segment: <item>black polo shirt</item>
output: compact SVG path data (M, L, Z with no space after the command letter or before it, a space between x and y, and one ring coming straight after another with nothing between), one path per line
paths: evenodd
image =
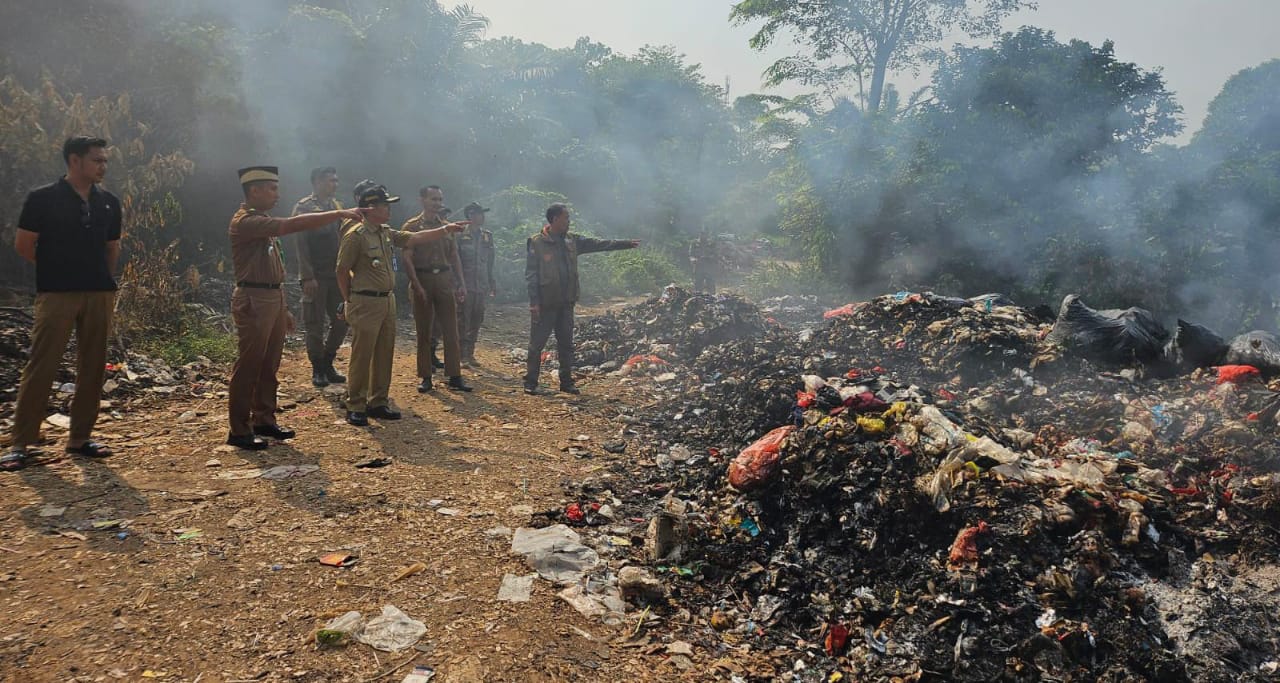
M36 249L36 292L99 291L113 291L118 288L106 262L106 243L121 238L122 211L118 198L95 185L91 189L88 202L84 201L64 177L52 184L35 189L26 196L17 227L38 234Z

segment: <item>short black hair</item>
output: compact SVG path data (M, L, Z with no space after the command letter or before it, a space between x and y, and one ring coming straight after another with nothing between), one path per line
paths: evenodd
M98 147L104 148L109 146L107 141L103 138L80 135L67 138L63 144L62 151L64 162L68 164L72 155L84 157L92 149Z
M550 205L546 211L546 219L548 223L551 223L555 218L563 213L567 213L569 209L567 205L563 203L555 203Z
M321 167L313 168L310 173L310 181L313 185L322 178L327 175L337 175L337 171L335 167L330 166L328 167Z
M425 197L430 190L438 190L442 192L442 188L438 185L427 185L421 188L419 194L420 197Z

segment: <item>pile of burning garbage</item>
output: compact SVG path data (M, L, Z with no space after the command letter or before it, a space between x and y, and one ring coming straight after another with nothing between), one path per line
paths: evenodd
M904 292L834 310L826 322L811 330L762 329L756 336L708 344L696 355L689 344L655 374L616 373L653 401L626 421L647 432L633 455L646 464L621 500L628 516L647 515L670 537L631 558L663 569L670 597L654 610L691 614L679 637L712 651L752 661L752 654L781 652L741 677L804 680L1274 680L1280 667L1280 528L1280 444L1276 438L1280 393L1263 381L1280 368L1270 363L1275 338L1255 332L1229 342L1183 320L1171 335L1146 311L1094 311L1070 296L1057 316L990 296L967 300ZM614 482L584 482L577 494L586 501L594 490L623 488ZM648 339L665 339L650 310ZM625 353L653 351L634 344Z

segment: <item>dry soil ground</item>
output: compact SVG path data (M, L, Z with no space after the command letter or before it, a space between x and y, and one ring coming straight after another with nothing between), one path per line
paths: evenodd
M494 599L504 573L529 573L504 538L486 536L486 529L526 525L534 512L562 506L561 482L604 466L612 459L598 444L617 435L615 387L586 380L582 397L529 397L520 392L519 370L506 351L523 340L528 320L518 307L503 307L492 314L478 369L467 372L476 392L416 394L410 333L402 325L391 394L405 418L359 430L343 423L338 396L311 388L305 356L294 344L287 352L281 373L282 423L299 429L297 439L255 454L222 446L226 431L225 400L163 399L100 423L97 435L118 453L102 462L62 459L0 478L0 678L6 681L399 681L414 663L435 666L438 681L625 680L669 679L677 674L644 648L622 642L633 625L612 629L578 614L540 580L529 603L502 603ZM417 649L391 656L360 644L317 650L311 635L331 617L353 609L371 616L390 603L428 625ZM313 474L277 481L234 476L274 465L318 465ZM320 565L319 554L345 550L360 558L349 570ZM592 436L592 458L572 457L562 450L580 433ZM356 469L356 462L387 456L393 464L379 469ZM396 573L418 561L427 571L393 582Z

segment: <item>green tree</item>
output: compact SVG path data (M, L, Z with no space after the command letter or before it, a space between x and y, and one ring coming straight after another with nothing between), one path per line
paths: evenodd
M766 84L775 85L789 81L818 86L829 92L839 91L852 80L857 84L860 103L866 111L880 112L889 72L918 68L940 41L958 29L973 37L996 35L1002 19L1020 9L1036 6L1028 0L740 0L731 9L730 19L737 24L764 21L749 43L753 49L764 50L782 34L790 33L807 53L780 59L765 71Z

